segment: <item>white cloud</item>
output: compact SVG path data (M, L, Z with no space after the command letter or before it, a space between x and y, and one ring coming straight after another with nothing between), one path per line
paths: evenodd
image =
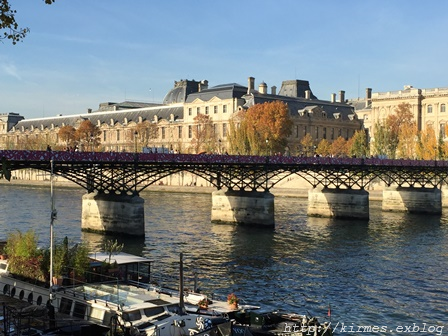
M2 68L3 72L21 81L22 79L22 77L20 76L18 71L15 65L11 64L2 64Z

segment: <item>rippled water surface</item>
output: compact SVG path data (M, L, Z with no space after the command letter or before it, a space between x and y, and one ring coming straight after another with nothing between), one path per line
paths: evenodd
M371 202L371 221L339 220L306 217L307 199L277 197L275 201L276 215L276 227L273 231L232 226L210 224L211 195L151 192L141 195L145 198L146 236L141 239L117 237L124 243L126 251L154 259L154 270L173 275L177 272L179 253L183 252L187 278L191 279L195 270L198 274L203 291L224 295L233 291L248 301L269 308L281 308L299 313L307 313L325 318L330 304L333 324L386 326L390 328L415 324L419 326L444 326L448 319L448 228L446 211L442 216L428 216L386 213L380 212L381 202ZM34 229L38 234L42 245L48 245L50 209L49 190L40 188L28 188L0 185L0 239L5 239L10 231ZM57 236L86 241L95 249L99 247L105 236L80 232L80 222L82 190L56 188L56 205L58 213L55 230Z

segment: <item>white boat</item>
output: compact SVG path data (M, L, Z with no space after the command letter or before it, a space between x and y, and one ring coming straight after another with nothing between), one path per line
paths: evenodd
M204 296L200 294L186 293L183 297L185 305L179 296L148 284L149 276L150 260L122 252L114 255L111 261L115 268L113 271L116 276L107 276L103 281L76 285L72 285L74 279L64 279L65 284L61 286L54 286L52 291L43 286L30 283L16 278L7 272L7 266L4 267L5 271L0 272L0 287L3 294L26 301L32 305L42 306L50 303L50 292L52 296L51 304L57 313L72 317L80 321L86 321L109 329L118 330L133 335L178 336L192 334L199 332L197 321L205 317L197 312L198 308L197 304ZM227 321L222 316L222 312L228 312L228 308L222 303L215 302L207 323L199 326L208 327ZM109 256L103 253L91 254L92 262L92 268L98 269ZM7 265L6 261L1 261L0 265ZM101 277L105 275L96 275Z

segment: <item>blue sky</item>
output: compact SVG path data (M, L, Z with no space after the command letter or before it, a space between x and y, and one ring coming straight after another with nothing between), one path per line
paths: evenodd
M143 0L57 0L51 7L40 0L12 0L13 8L17 10L16 19L20 25L29 27L31 31L24 41L14 46L9 42L0 43L0 113L16 112L28 119L34 118L83 113L89 108L97 109L100 102L120 102L126 100L160 103L177 79L208 80L210 86L233 82L246 85L249 76L255 77L256 87L262 81L279 89L283 80L298 79L308 80L315 95L321 99L330 100L331 94L345 89L347 98L364 97L365 88L370 87L376 92L400 90L406 85L422 88L448 87L447 53L448 49L448 1L386 0L367 1L357 0L281 0L275 1L259 0L193 1L167 0L163 1Z

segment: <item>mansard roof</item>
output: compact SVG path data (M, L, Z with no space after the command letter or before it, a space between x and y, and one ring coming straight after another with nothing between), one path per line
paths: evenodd
M181 103L177 105L161 106L145 108L115 111L105 112L96 112L72 115L41 118L21 120L15 125L16 129L20 129L23 127L24 129L39 128L47 128L49 129L63 126L64 125L70 125L75 126L79 120L88 119L95 125L106 123L106 124L117 123L128 123L133 122L137 123L141 120L153 121L155 116L157 116L158 120L163 119L170 120L170 116L173 115L175 120L183 119L183 107Z
M186 103L190 103L197 99L204 101L208 101L214 97L219 97L217 98L224 99L241 98L247 91L247 87L245 87L236 83L231 83L225 84L215 86L208 89L203 90L199 92L190 94L187 98Z
M184 103L189 95L195 92L198 92L200 85L207 81L200 82L193 80L182 80L174 82L174 88L169 91L164 98L163 104L171 104Z
M341 119L347 120L350 119L349 116L354 114L354 110L352 106L344 103L333 102L316 99L307 99L299 97L292 97L282 96L267 94L253 94L253 104L260 104L277 100L281 100L287 104L289 108L291 116L295 117L299 115L299 110L308 109L312 106L319 107L321 110L326 112L328 119L332 117L334 113L340 113Z

